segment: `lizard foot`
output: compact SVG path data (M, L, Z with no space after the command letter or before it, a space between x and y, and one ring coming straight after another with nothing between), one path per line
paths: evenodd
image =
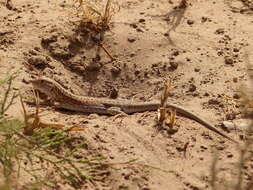
M114 115L113 120L114 121L119 118L122 118L127 116L128 115L124 112L118 107L111 107L107 109L108 114L113 115Z

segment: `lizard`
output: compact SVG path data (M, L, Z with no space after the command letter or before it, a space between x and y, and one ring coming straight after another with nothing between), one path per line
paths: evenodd
M59 83L49 78L45 77L41 77L39 78L30 80L35 90L39 91L46 95L55 103L56 107L62 108L67 110L74 111L89 113L94 113L110 115L125 114L130 114L138 112L153 111L158 110L161 104L160 101L141 102L128 100L123 100L103 98L99 98L86 96L82 96L76 95L67 90ZM167 102L166 107L175 109L178 112L184 116L196 121L208 129L233 142L237 143L237 142L223 133L216 129L213 125L201 118L197 115L181 106Z

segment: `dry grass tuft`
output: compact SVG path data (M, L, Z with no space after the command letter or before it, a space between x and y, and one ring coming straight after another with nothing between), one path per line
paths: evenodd
M109 30L110 29L110 25L113 15L120 10L120 6L116 0L102 0L104 1L98 0L76 0L75 2L75 6L77 10L77 14L80 19L80 28L84 28L91 34L92 38L91 38L94 43L98 46L95 59L93 60L100 60L100 53L101 49L106 53L109 58L110 58L112 62L114 59L113 57L103 44L105 32Z
M103 1L99 0L76 0L76 6L78 14L78 15L81 19L81 22L87 23L91 23L95 26L96 30L103 31L108 29L110 21L111 21L113 15L118 11L119 11L119 6L117 2L118 1L112 0Z

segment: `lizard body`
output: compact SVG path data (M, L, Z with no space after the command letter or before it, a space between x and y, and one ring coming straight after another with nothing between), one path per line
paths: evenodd
M120 100L103 98L99 98L83 96L79 96L72 93L68 91L64 88L57 82L51 79L44 77L38 78L40 79L31 80L32 85L35 89L40 91L45 94L54 101L56 102L58 107L73 111L77 111L89 113L96 113L101 114L116 115L122 113L129 114L139 112L149 111L153 111L157 110L160 106L160 101L143 102L139 102L127 100ZM211 124L198 116L194 113L186 109L181 106L174 104L167 104L166 107L172 108L181 114L187 117L196 121L204 126L208 129L234 142L237 142L232 139L226 135L219 131Z

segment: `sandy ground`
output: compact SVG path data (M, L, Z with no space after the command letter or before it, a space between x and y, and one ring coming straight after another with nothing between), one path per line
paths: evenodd
M27 82L31 75L39 72L43 75L53 78L75 94L99 97L119 98L143 101L156 100L160 98L165 80L171 78L173 87L169 101L186 107L212 123L222 132L239 141L240 131L236 132L233 128L225 127L221 124L225 121L230 124L242 117L235 100L239 97L237 90L247 79L247 64L253 63L253 21L252 12L253 6L250 1L202 0L196 0L188 1L188 6L184 9L175 9L181 2L177 0L119 0L120 11L115 14L110 25L110 31L106 32L103 44L116 60L112 62L105 52L101 51L101 61L93 63L96 47L85 40L85 30L80 29L78 19L72 6L66 1L12 0L9 9L2 0L0 4L0 74L2 78L9 69L20 69L20 74L15 83L16 88L25 93L31 87ZM70 125L75 124L85 129L81 135L88 139L91 145L111 162L123 162L138 158L139 165L119 166L120 170L112 170L99 189L146 190L171 189L178 190L189 189L193 190L204 189L210 189L210 169L215 151L219 153L219 165L228 180L233 173L231 166L235 164L238 158L238 154L235 145L192 120L182 117L178 113L175 130L162 130L157 132L155 125L157 112L136 113L122 118L92 114L85 114L59 110L44 105L41 109L49 113L43 119ZM252 171L248 170L244 175L246 182L250 179ZM10 115L15 116L20 112L15 108L11 108Z

